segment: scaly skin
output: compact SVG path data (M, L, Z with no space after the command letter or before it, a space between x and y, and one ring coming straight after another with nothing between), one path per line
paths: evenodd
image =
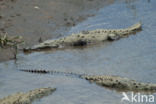
M85 79L91 82L96 83L96 84L104 87L111 88L115 89L119 91L119 90L132 91L145 91L156 92L156 84L146 83L137 82L137 81L126 78L116 76L100 75L92 75L82 74L63 72L55 71L39 70L32 70L22 69L24 70L20 70L22 71L34 73L47 74L45 73L55 74L55 73L67 75L73 75L83 79Z
M41 98L50 94L57 89L53 88L39 88L41 89L37 89L27 92L28 93L24 93L20 92L12 95L10 95L1 99L0 100L0 104L30 104L36 99L37 99Z
M120 90L133 91L152 91L156 92L156 84L145 83L137 82L137 81L126 78L119 77L117 76L113 76L101 75L99 76L100 75L85 76L87 75L81 77L84 78L89 81L92 82L96 83L98 85L106 87L113 88Z
M141 30L141 23L138 23L130 27L123 29L100 29L89 31L83 31L77 34L73 34L69 36L60 38L58 39L52 40L48 40L44 42L34 46L30 48L25 48L24 51L36 50L40 49L49 48L57 48L69 46L81 46L89 44L102 42L106 40L116 40L123 37L127 36L136 32L140 30Z

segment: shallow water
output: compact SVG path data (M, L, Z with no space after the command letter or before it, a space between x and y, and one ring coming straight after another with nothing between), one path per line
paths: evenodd
M89 46L85 48L80 48L43 52L36 52L28 55L20 54L18 55L18 59L16 62L12 61L6 62L0 64L0 98L19 91L27 91L35 88L46 87L56 87L57 89L53 94L49 96L35 102L32 104L59 104L63 103L72 104L121 104L121 100L122 96L121 92L104 88L75 77L64 76L60 75L46 75L32 74L18 71L17 68L38 68L50 70L55 70L65 72L70 72L83 73L97 75L101 74L108 75L116 75L130 78L139 81L156 83L156 31L156 1L154 0L136 0L132 0L132 2L127 2L131 0L117 0L115 3L107 7L101 9L97 12L96 16L89 18L85 21L72 28L69 32L69 34L78 32L84 30L91 30L99 28L122 28L127 27L141 20L143 27L142 31L137 33L136 35L132 35L127 38L120 39L120 40L109 43L105 43L98 45L93 46ZM133 104L129 102L125 102L125 104ZM146 104L145 102L141 104Z

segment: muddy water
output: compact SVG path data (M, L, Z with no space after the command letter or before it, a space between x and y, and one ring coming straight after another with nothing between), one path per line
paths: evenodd
M120 0L109 6L101 9L97 12L96 16L89 18L85 21L72 28L68 33L75 33L84 30L90 30L98 28L121 28L129 26L139 21L141 21L143 25L143 30L135 35L130 36L111 43L104 43L99 45L91 46L83 48L79 48L44 52L37 52L27 55L23 54L19 54L17 62L11 61L5 62L0 64L0 98L19 91L27 91L31 89L42 87L55 87L58 89L53 94L47 97L37 101L32 104L60 104L64 103L71 104L121 104L121 100L122 96L121 92L104 88L88 82L82 79L75 77L66 76L60 75L46 75L32 74L18 71L17 68L38 68L50 70L91 74L100 75L98 74L112 75L116 75L126 77L140 81L145 82L149 82L156 83L156 37L155 33L156 23L156 0L134 0L130 2L127 0ZM129 102L125 102L125 104L133 104ZM141 104L147 104L146 102ZM127 93L130 94L130 92Z

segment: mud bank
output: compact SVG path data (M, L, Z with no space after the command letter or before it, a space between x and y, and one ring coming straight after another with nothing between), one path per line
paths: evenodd
M1 0L0 3L0 31L2 32L6 32L10 35L18 35L23 37L25 41L25 45L23 47L27 46L31 46L38 43L39 41L43 41L49 39L57 38L63 35L63 36L66 35L69 29L74 26L91 16L94 16L96 10L100 8L108 5L114 3L114 0L78 0L80 1L74 0L45 0L47 1L37 0L32 1L30 0L25 1L17 0ZM7 51L10 49L2 49L4 50L0 52L0 61L4 61L14 57L12 54L12 51ZM5 56L7 57L2 57Z

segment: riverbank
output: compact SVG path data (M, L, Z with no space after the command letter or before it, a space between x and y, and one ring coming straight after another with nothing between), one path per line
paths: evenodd
M25 1L17 0L1 0L0 3L0 32L6 32L11 36L21 36L25 39L25 43L21 48L34 45L35 44L39 43L39 41L44 41L48 39L51 39L60 37L65 35L68 34L68 30L72 27L83 21L89 17L94 16L96 11L100 8L108 5L114 3L114 0L78 0L80 1L74 0L45 0L47 1L37 0L32 1L30 0ZM1 47L0 52L0 62L9 60L14 58L14 50L10 49L2 49Z

